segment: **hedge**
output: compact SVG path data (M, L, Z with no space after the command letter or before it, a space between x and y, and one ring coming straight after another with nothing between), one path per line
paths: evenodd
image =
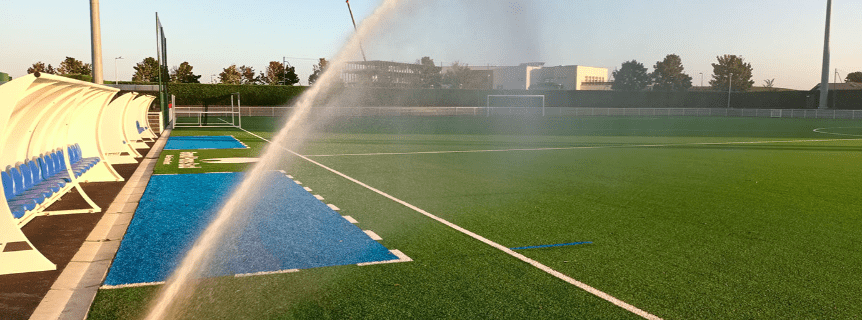
M176 96L176 101L177 105L200 105L204 104L204 100L209 98L228 95L239 91L241 99L243 105L268 106L284 105L288 104L308 88L304 86L257 85L238 85L216 84L180 84L172 83L168 85L169 92Z

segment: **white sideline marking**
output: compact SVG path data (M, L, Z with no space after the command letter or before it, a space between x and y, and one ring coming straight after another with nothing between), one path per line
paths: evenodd
M288 270L270 271L266 271L253 273L237 274L234 275L235 278L247 277L256 276L266 275L279 274L292 273L301 271L298 269L286 269Z
M823 131L823 130L830 129L861 129L858 127L826 127L824 128L817 128L812 131L814 132L824 134L836 135L847 136L851 136L862 137L862 135L851 134L837 133ZM857 140L855 139L847 139L850 140Z
M158 281L158 282L136 283L132 284L114 285L104 285L99 288L102 289L107 289L105 290L116 289L128 288L139 287L150 286L161 285L165 284L165 281Z
M341 216L349 222L353 224L358 224L358 221L350 216Z
M626 148L649 147L666 147L696 145L721 145L744 144L792 143L809 142L853 141L862 140L862 138L857 139L828 139L806 140L784 140L750 141L720 142L705 142L691 143L669 144L652 144L630 145L587 146L567 147L539 148L523 148L501 149L460 150L434 151L401 152L385 153L364 153L342 154L330 154L304 155L307 157L330 157L353 156L372 156L395 155L441 154L462 153L510 152L517 151L542 151L565 150L590 149ZM841 135L850 135L848 134L841 134L815 131L814 132Z
M300 154L279 145L284 150L365 188L413 210L417 212L484 243L533 266L555 277L584 290L596 296L644 318L652 320L660 320L660 318L588 285L572 278L541 263L525 256L512 250L507 247L492 241L446 220L436 216L424 210L375 188ZM270 141L261 137L242 128L238 128L270 143Z
M286 171L282 170L278 170L276 171L283 173L281 174L286 174ZM293 178L288 175L288 177L292 179Z
M331 209L335 211L339 211L340 209L336 206L332 204L327 204L327 206Z
M321 201L325 199L321 196L319 195L314 195L314 196L317 200L321 200Z
M294 180L295 183L299 185L303 185L302 184L300 181L296 180Z
M383 240L382 237L381 237L374 232L370 230L363 230L364 233L369 236L372 240L379 241Z
M365 266L372 265L385 264L405 262L409 262L413 261L412 259L405 254L398 250L390 250L390 254L391 253L399 258L399 259L394 260L378 261L372 262L358 263L357 266Z
M286 176L290 179L294 179L295 178L291 175L288 175Z
M313 191L312 190L311 188L305 187L304 188L305 190L309 192Z

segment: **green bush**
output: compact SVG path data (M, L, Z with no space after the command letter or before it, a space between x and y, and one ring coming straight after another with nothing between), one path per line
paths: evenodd
M305 91L307 87L301 86L257 85L200 84L170 83L168 86L170 93L176 96L176 101L177 105L202 105L206 99L229 95L229 94L239 92L241 97L242 105L267 106L285 105L292 101ZM215 103L229 103L229 99Z

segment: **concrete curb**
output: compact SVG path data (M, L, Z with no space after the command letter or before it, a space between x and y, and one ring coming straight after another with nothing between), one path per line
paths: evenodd
M171 132L170 128L161 135L99 221L76 254L62 272L29 319L85 319L97 292L104 280L132 218L152 174L154 168Z

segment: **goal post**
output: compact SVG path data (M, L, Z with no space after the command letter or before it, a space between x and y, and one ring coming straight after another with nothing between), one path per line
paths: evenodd
M189 108L182 108L174 107L174 114L173 118L175 127L229 127L242 128L242 114L241 109L240 92L229 94L230 102L230 106L215 106L211 107L205 104L203 107Z
M496 108L507 109L511 111L516 110L523 110L526 114L530 113L531 108L541 108L541 112L542 116L545 116L545 95L487 95L486 102L487 116L490 116L492 108Z

